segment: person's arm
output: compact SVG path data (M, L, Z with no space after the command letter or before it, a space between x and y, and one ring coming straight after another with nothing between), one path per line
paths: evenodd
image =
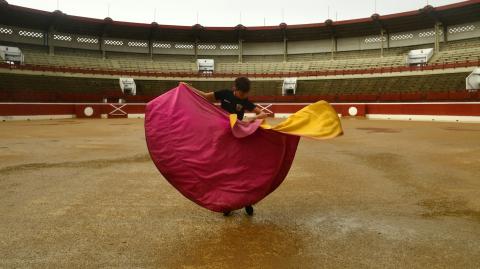
M183 82L180 83L186 86L193 91L207 100L211 102L215 102L216 101L215 97L214 92L204 92L196 89L187 83Z
M264 119L269 116L268 115L268 114L264 112L258 107L254 104L250 102L247 102L248 106L246 107L249 112L253 112L256 114L255 116L246 118L247 121L253 121L257 119Z
M268 115L268 114L262 111L260 108L256 107L255 108L253 111L256 115L255 118L258 119L263 119L269 116Z
M215 102L216 100L214 94L214 92L205 92L195 89L193 89L194 91L207 100L211 102Z

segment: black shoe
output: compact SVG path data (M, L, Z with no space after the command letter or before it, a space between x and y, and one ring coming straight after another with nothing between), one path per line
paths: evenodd
M245 207L245 210L248 215L251 216L253 215L254 211L253 207L250 205L249 205Z
M231 211L224 211L223 214L223 216L227 217L225 216L230 216Z

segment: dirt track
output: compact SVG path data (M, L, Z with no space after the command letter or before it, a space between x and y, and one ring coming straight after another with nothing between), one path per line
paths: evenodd
M43 268L91 267L232 268L256 267L263 268L480 268L480 125L471 124L344 120L345 136L338 139L320 142L302 139L294 164L285 182L271 195L255 206L256 214L250 218L240 211L227 218L199 207L183 197L161 177L148 156L144 140L143 120L120 119L116 120L66 120L19 122L0 122L0 268L38 267Z

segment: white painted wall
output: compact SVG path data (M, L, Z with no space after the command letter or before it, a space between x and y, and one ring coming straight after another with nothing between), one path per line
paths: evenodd
M246 55L274 55L283 54L284 46L283 42L268 42L260 43L247 42L243 43L243 54Z
M329 39L323 39L325 40L303 41L296 41L288 42L288 53L291 54L318 53L322 53L329 52L331 51L331 40Z
M480 37L480 22L475 22L477 23L470 23L459 25L452 26L448 27L448 40L458 40L471 38ZM461 32L457 32L455 28L463 27L467 27L471 28L468 26L473 26L474 29L471 31ZM451 31L455 31L452 34Z

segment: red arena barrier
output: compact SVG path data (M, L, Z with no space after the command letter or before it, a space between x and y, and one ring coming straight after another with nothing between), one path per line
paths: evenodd
M480 121L480 102L430 102L428 103L331 103L337 113L343 117L364 117L374 119L424 120L466 121L475 122ZM73 118L143 118L146 103L84 103L80 104L74 103L0 103L0 119L5 120L40 119ZM287 117L310 103L257 103L260 109L277 117Z

